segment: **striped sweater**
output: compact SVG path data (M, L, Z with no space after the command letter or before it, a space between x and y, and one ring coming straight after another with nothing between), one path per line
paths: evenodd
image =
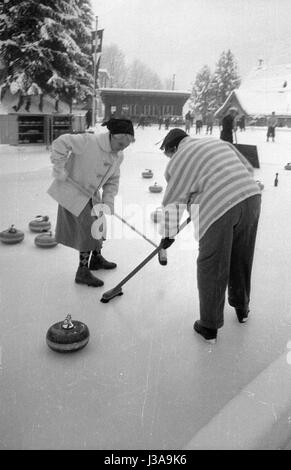
M162 204L169 215L167 222L162 224L161 229L162 236L173 236L177 231L177 227L186 207L190 214L194 224L196 239L200 240L211 225L232 207L249 197L261 193L260 188L253 178L253 168L245 158L233 145L228 142L211 138L194 139L186 136L180 143L176 152L171 158L166 168L165 175L167 186ZM177 217L177 204L182 208Z

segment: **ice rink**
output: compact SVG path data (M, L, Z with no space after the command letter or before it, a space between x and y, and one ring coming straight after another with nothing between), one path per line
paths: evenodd
M29 231L28 224L37 214L48 215L54 230L57 204L45 193L51 181L50 149L30 146L0 146L0 232L13 224L25 233L24 242L14 245L0 244L1 273L0 278L0 372L2 388L0 407L0 449L172 449L194 448L193 438L239 395L247 395L248 385L268 369L267 385L258 399L262 410L275 426L283 412L281 406L281 393L286 392L286 374L291 375L291 359L288 365L288 352L291 348L291 182L291 171L284 170L284 165L291 160L291 129L277 129L276 142L266 142L266 128L247 128L246 132L237 132L238 142L257 145L261 168L255 171L255 178L263 183L261 216L258 233L252 280L251 313L248 324L239 324L231 307L225 303L225 326L219 331L217 345L209 345L193 332L193 323L199 316L196 270L197 244L194 239L192 227L187 228L187 241L178 238L168 252L168 265L162 267L155 257L123 287L124 295L104 304L100 302L103 293L112 288L151 252L153 247L114 218L112 237L104 243L103 255L118 264L117 270L95 272L106 284L97 289L75 284L74 278L78 263L78 253L60 245L52 249L40 249L33 244L36 234ZM154 194L149 192L149 186L156 182L165 188L164 169L168 161L156 145L168 132L153 126L136 130L136 142L126 150L121 170L119 197L127 208L123 214L128 221L158 244L160 238L156 226L150 219L150 212L160 205L164 193ZM67 314L89 326L90 342L83 350L70 354L60 354L49 349L46 343L46 332L52 324L64 319ZM245 448L239 436L247 436L256 423L242 420L237 413L233 418L238 421L237 438L234 432L234 446ZM275 377L270 366L282 357L288 368L276 369L277 396L271 399L265 396ZM230 414L220 432L232 432L233 421ZM143 179L141 173L146 169L153 169L153 180ZM134 216L136 207L143 207L143 219ZM257 399L254 391L248 397L254 405ZM279 173L279 185L274 187L275 173ZM291 434L291 417L286 426ZM245 405L243 400L239 411L243 414ZM218 137L218 129L214 128L213 138Z

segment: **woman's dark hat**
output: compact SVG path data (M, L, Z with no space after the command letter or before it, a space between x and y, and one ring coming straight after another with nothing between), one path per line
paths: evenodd
M171 129L164 139L160 148L162 150L166 150L170 148L176 147L183 138L189 136L188 134L181 129L177 128Z
M112 118L107 121L102 123L102 126L106 126L108 130L109 130L111 134L129 134L133 136L134 136L134 128L131 120L127 119L124 119Z

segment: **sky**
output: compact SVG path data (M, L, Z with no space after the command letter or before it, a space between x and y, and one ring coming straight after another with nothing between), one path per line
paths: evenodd
M115 43L123 51L127 64L137 58L157 73L162 80L172 79L175 74L175 90L190 90L195 79L196 75L204 65L208 65L212 72L222 52L230 49L237 60L239 74L243 79L258 63L261 58L266 66L276 64L291 63L291 0L91 0L93 11L98 18L98 29L104 29L103 44L107 46Z

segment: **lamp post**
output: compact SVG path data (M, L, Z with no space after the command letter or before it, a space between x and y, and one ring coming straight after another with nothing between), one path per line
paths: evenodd
M176 89L175 88L175 74L173 74L172 85L172 90Z

